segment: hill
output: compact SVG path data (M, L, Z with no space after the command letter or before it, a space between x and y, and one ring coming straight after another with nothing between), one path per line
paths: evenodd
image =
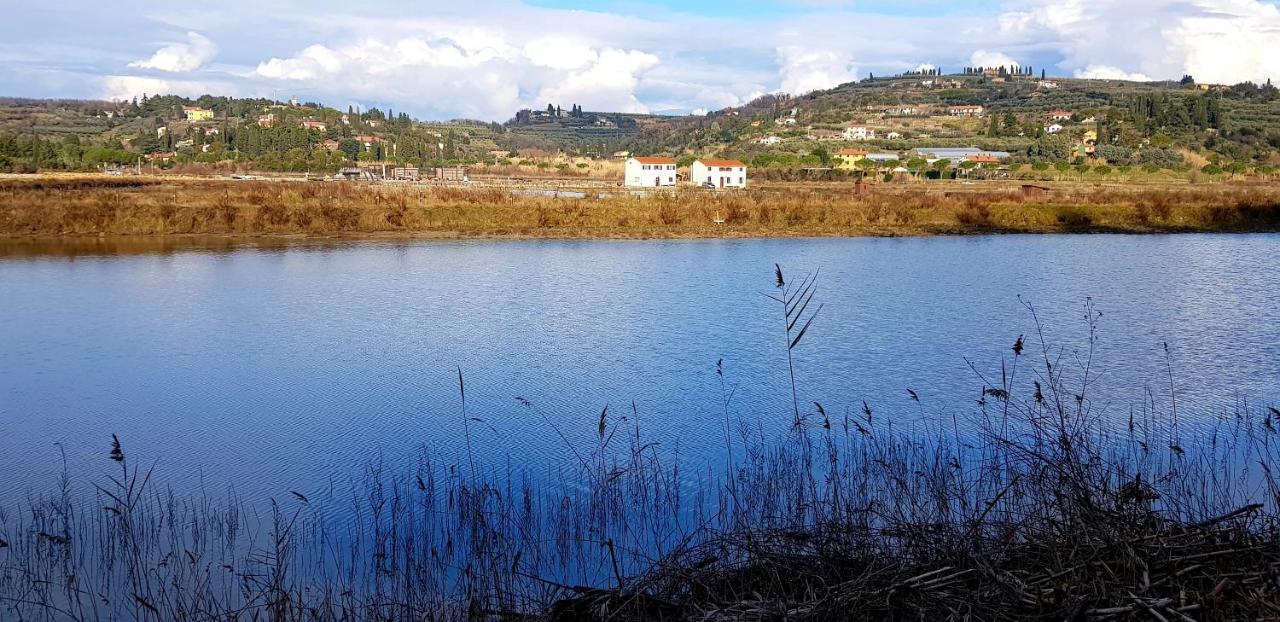
M770 94L744 106L716 111L701 117L686 117L644 129L627 144L635 152L674 155L715 153L743 159L757 165L817 166L830 164L832 154L843 147L902 154L919 147L975 147L1010 153L1014 161L1072 161L1084 156L1120 165L1151 163L1166 167L1182 165L1187 155L1213 163L1276 164L1280 140L1280 94L1272 84L1197 85L1189 77L1182 82L1139 83L1109 80L1040 79L1030 75L989 74L913 75L870 79L796 97Z
M921 168L923 160L911 150L928 147L974 147L1008 154L1005 161L1043 167L1087 164L1232 171L1280 166L1280 93L1272 84L1198 85L1189 77L1180 82L1139 83L1109 80L1043 79L1020 69L984 70L978 67L956 75L921 74L874 78L800 96L768 95L741 106L696 116L664 116L585 111L577 105L520 111L504 124L476 121L424 122L390 110L341 110L314 103L206 96L193 99L166 95L125 102L0 98L0 171L81 170L146 161L155 166L330 173L349 161L399 162L423 166L485 162L507 164L515 158L560 155L606 158L619 151L691 158L717 156L742 159L757 167L792 169L831 167L842 148L879 152Z

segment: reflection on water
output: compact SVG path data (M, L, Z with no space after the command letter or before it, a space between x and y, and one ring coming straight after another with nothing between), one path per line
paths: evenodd
M1036 305L1056 360L1071 366L1088 345L1082 305L1087 297L1103 312L1090 398L1096 410L1121 420L1145 401L1170 402L1169 375L1174 375L1179 414L1189 425L1241 403L1273 403L1280 398L1280 318L1275 275L1280 274L1280 235L1004 236L962 238L705 241L604 241L432 242L208 238L7 241L0 244L0 469L0 502L49 485L59 469L59 446L76 473L100 474L111 433L119 434L134 457L158 460L166 484L235 489L251 498L336 487L370 461L405 464L423 452L444 464L459 460L464 431L456 376L463 371L478 463L490 469L520 464L538 469L565 461L569 443L590 443L602 407L638 421L645 434L695 465L720 459L721 391L715 363L723 357L734 413L768 427L785 428L792 415L778 311L767 299L775 261L792 274L821 267L818 298L826 305L795 359L802 403L818 401L838 416L868 406L910 430L972 411L984 385L977 374L996 379L1016 337L1036 330L1019 297Z
M354 239L279 236L281 237L249 237L202 235L184 235L180 236L86 236L66 238L39 237L0 239L0 259L45 258L69 258L147 254L171 254L181 252L228 252L236 250L281 250L291 248L330 249L353 243Z

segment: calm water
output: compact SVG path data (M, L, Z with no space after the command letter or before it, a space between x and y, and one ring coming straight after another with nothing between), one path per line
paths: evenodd
M867 403L881 415L912 425L971 411L983 385L974 370L996 377L1014 339L1034 327L1018 296L1036 305L1051 341L1070 356L1087 342L1082 303L1090 297L1102 313L1093 404L1120 419L1148 393L1167 401L1170 360L1181 414L1190 423L1236 407L1280 403L1280 235L1022 236L912 239L596 242L331 243L132 252L146 248L0 244L0 504L49 488L60 468L60 445L73 471L91 478L106 472L110 434L118 433L132 457L158 460L160 479L179 488L232 488L249 499L317 489L354 477L371 461L405 466L424 450L439 462L458 462L463 454L457 370L462 370L478 463L545 468L568 458L552 422L574 442L590 442L602 407L638 421L645 434L695 464L719 458L721 413L716 361L723 358L736 412L782 429L791 418L779 309L767 299L775 261L792 275L821 267L819 298L826 306L796 356L801 398L839 414Z

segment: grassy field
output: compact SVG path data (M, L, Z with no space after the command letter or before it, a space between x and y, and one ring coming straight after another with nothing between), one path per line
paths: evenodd
M548 182L478 184L474 187L413 186L149 177L119 178L67 176L0 180L0 236L229 235L389 235L431 237L654 238L812 236L874 236L995 233L1280 231L1280 185L1262 183L1170 184L1058 182L1041 196L1023 196L1017 182L937 182L875 185L858 193L848 183L762 183L747 192L723 193L686 188L671 192L631 193L607 184L564 179L556 188L571 189L578 183L585 196L551 196Z

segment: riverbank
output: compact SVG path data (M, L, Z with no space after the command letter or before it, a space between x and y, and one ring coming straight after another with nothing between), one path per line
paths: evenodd
M225 235L256 236L372 235L438 238L699 238L940 235L986 233L1127 232L1131 233L1280 231L1280 185L1242 182L1206 185L1058 183L1026 190L1016 182L939 182L871 185L860 191L843 183L762 183L747 192L719 192L685 188L672 192L632 192L616 187L481 182L469 187L147 177L63 177L0 180L0 237Z

